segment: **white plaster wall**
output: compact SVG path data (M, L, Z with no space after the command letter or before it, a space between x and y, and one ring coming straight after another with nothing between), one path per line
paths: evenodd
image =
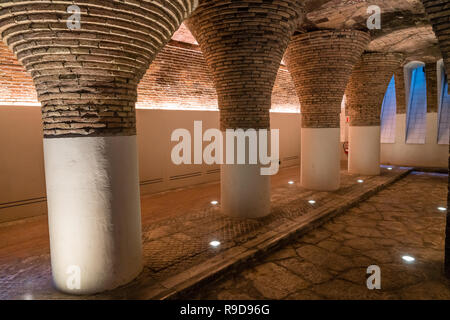
M437 144L437 113L427 113L426 137L425 144L406 144L406 114L396 114L396 137L395 143L385 143L381 144L381 163L384 164L410 166L444 168L448 168L448 145L441 145Z
M0 222L31 216L41 215L47 213L44 169L41 112L40 107L0 106ZM138 147L139 153L139 175L142 195L211 181L220 181L220 165L183 165L177 166L172 163L170 157L171 148L177 143L169 141L173 130L179 128L188 129L193 136L193 120L203 120L203 131L211 127L219 128L219 113L214 111L154 110L138 109L137 114ZM298 165L300 161L300 114L282 113L271 113L271 127L280 129L280 151L281 167Z
M0 106L0 221L12 220L18 217L22 217L45 214L47 212L44 169L43 146L43 136L41 115L41 111L39 107Z

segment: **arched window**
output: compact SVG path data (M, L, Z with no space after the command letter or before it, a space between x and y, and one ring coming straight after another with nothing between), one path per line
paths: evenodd
M394 75L390 82L385 95L382 106L381 117L381 143L395 143L396 106L396 101L395 80Z
M426 77L423 63L413 63L407 66L406 73L407 83L409 83L409 95L407 113L406 143L417 144L425 144L426 128L427 98L426 85Z
M442 59L438 64L438 69L440 73L439 100L439 108L438 113L439 111L438 124L438 144L449 144L449 115L450 101L450 97L448 89L448 81Z

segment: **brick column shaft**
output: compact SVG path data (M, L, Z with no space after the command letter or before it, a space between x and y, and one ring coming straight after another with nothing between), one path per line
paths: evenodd
M427 14L431 22L434 31L438 39L439 45L444 59L444 63L446 68L447 75L449 75L450 65L450 2L447 0L421 0L424 5Z
M270 129L270 114L272 90L283 55L302 15L302 7L299 0L275 0L259 1L241 0L233 1L207 0L202 2L187 23L188 27L196 38L212 73L215 87L217 92L220 112L220 126L222 130L231 129ZM270 177L261 175L259 164L247 164L225 164L221 166L221 207L224 213L233 216L252 218L264 217L270 213Z
M405 85L404 72L404 68L402 67L398 67L394 72L395 79L396 101L396 113L399 114L406 114L406 94Z
M390 80L393 75L395 70L399 68L403 60L403 55L394 53L364 53L360 61L354 69L346 90L347 100L347 105L349 109L350 122L349 133L349 156L348 169L350 173L368 175L378 175L380 172L380 121L382 103Z
M426 85L427 91L427 113L437 113L438 109L437 85L437 64L435 63L429 63L425 64Z
M140 204L135 117L135 106L138 83L157 53L171 37L196 4L194 0L117 1L109 0L43 1L0 1L0 33L3 40L31 74L42 106L44 134L44 152L53 282L60 291L76 294L89 294L111 289L129 282L139 274L142 268ZM70 275L79 275L80 283L70 281Z
M285 60L294 82L301 105L302 128L339 128L341 107L343 96L354 66L359 60L370 40L369 33L355 30L333 31L326 30L307 33L293 36L285 56Z
M353 68L370 41L369 33L355 30L323 30L293 36L285 56L285 60L294 82L301 105L302 124L301 163L301 184L304 188L326 191L339 189L340 180L340 118L342 99Z

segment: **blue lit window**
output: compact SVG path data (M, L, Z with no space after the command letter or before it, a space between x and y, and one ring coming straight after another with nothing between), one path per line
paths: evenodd
M407 112L407 120L406 143L417 144L425 144L426 128L427 98L426 87L426 78L423 65L412 70L409 100Z
M381 117L381 143L395 143L396 105L396 99L395 80L394 75L390 82L385 95L382 106Z

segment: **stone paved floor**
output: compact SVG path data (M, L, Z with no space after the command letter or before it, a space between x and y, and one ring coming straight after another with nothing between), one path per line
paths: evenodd
M342 215L337 217L320 227L299 238L239 273L228 275L227 279L199 288L196 293L185 298L204 299L450 299L450 281L443 277L442 272L445 218L446 213L436 210L438 206L446 207L447 184L447 175L413 172L413 173ZM366 270L369 265L378 265L381 269L381 290L368 290L366 284L367 275ZM405 254L417 259L412 263L406 263L402 258Z
M265 240L282 236L286 226L295 228L299 222L306 224L312 219L350 203L359 197L406 172L405 168L396 168L390 171L383 169L381 176L363 177L349 174L343 169L341 176L341 188L334 192L314 192L303 189L298 184L288 185L289 180L297 181L299 167L282 169L279 174L272 179L272 213L269 217L258 220L240 220L224 216L220 211L220 206L211 206L210 201L218 198L219 192L218 184L201 185L191 188L142 197L144 270L135 281L126 286L98 295L80 297L97 299L124 298L139 299L161 297L184 281L189 281L194 273L218 265L222 265L240 255L260 250ZM46 217L38 217L10 223L0 224L0 299L27 298L71 299L77 297L63 294L56 291L51 284L51 275ZM215 250L208 244L212 240L221 240L221 247ZM309 199L317 200L317 204L308 204ZM359 178L364 179L364 183L356 183Z

